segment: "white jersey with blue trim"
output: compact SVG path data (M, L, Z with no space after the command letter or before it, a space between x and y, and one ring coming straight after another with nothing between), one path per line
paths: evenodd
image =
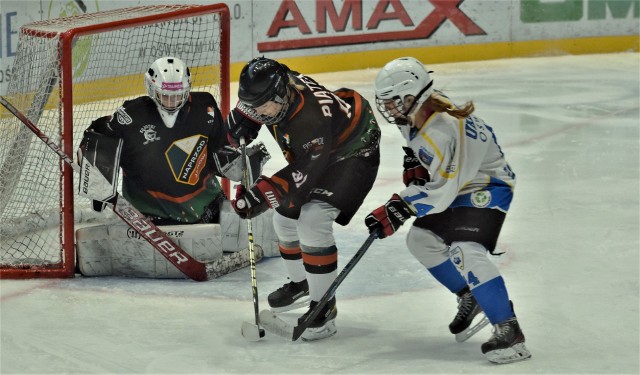
M513 189L515 185L515 175L506 161L491 127L474 115L461 119L456 118L446 113L435 113L429 116L421 127L400 126L402 134L422 165L430 172L431 180L422 186L410 185L398 195L415 208L418 217L441 212L450 207L470 207L498 209L504 212L508 211L513 195Z

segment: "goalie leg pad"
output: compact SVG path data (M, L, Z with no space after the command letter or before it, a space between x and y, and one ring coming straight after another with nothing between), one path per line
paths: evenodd
M222 236L222 247L223 251L228 252L238 251L248 247L247 221L239 217L231 207L230 201L225 201L221 203L220 218L220 224ZM264 257L279 257L278 238L274 229L273 220L274 210L269 210L259 216L251 219L254 238L254 243L262 248Z
M131 228L125 225L116 224L112 225L103 225L81 228L76 231L76 243L78 258L78 267L81 273L86 276L124 276L148 278L185 278L184 274L177 269ZM203 262L213 262L223 257L221 243L220 226L216 224L194 224L188 225L164 226L160 228L186 251L197 260Z

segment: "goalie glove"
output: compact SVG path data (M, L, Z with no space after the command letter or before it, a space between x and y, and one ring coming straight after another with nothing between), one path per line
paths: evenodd
M112 202L117 195L117 188L119 173L119 168L120 156L123 144L122 139L102 134L91 130L86 130L77 153L78 163L80 165L79 174L78 194L92 200L94 210L99 212L103 210L107 202Z
M230 146L225 147L213 153L213 159L219 174L233 181L240 182L243 178L243 173L241 151ZM262 142L259 142L251 147L247 147L246 152L248 157L249 171L248 169L250 181L254 181L254 176L260 176L262 172L263 167L271 157L265 146Z
M232 206L238 215L244 219L257 216L263 213L269 208L279 208L282 198L277 188L269 178L261 175L257 180L254 186L247 190L244 186L240 185L236 188L236 199L232 201Z
M383 205L371 212L365 219L365 224L369 229L370 234L377 231L379 239L387 237L395 233L401 225L402 225L412 216L416 214L407 203L397 194L393 194L390 200Z
M233 146L238 147L240 143L239 141L243 136L247 144L251 143L258 135L261 125L255 122L246 116L235 107L228 115L225 121L225 123L228 133L228 140Z
M430 181L430 176L428 170L422 166L422 165L411 148L407 147L403 147L405 154L403 162L403 182L405 186L414 185L422 186L426 183Z

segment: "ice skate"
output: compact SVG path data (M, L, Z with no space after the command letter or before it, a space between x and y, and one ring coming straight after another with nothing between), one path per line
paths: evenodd
M525 338L523 333L519 326L517 319L514 317L504 322L495 325L493 334L491 338L481 346L482 352L491 363L504 364L527 359L532 356L525 346Z
M487 325L489 324L489 321L478 304L468 286L457 293L458 297L458 312L449 326L450 332L454 334L457 342L464 342ZM474 318L476 323L474 324Z
M335 323L335 319L337 315L336 299L334 297L324 306L320 312L300 337L301 337L303 341L313 341L333 336L337 331ZM317 301L311 301L309 309L303 316L299 318L298 323L299 325L317 304Z
M272 312L278 313L292 310L298 308L308 306L310 301L309 294L309 289L307 280L302 281L297 283L292 281L284 285L280 288L268 295L268 303Z

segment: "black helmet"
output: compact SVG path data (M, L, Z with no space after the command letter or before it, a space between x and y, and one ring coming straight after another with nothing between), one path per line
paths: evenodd
M288 69L281 64L274 60L262 57L258 57L247 63L240 74L238 97L240 102L239 109L246 114L259 122L267 124L271 124L279 122L283 118L288 108L288 86L289 78L287 73ZM259 107L269 101L283 104L283 109L275 116L267 116L256 113L255 108Z

